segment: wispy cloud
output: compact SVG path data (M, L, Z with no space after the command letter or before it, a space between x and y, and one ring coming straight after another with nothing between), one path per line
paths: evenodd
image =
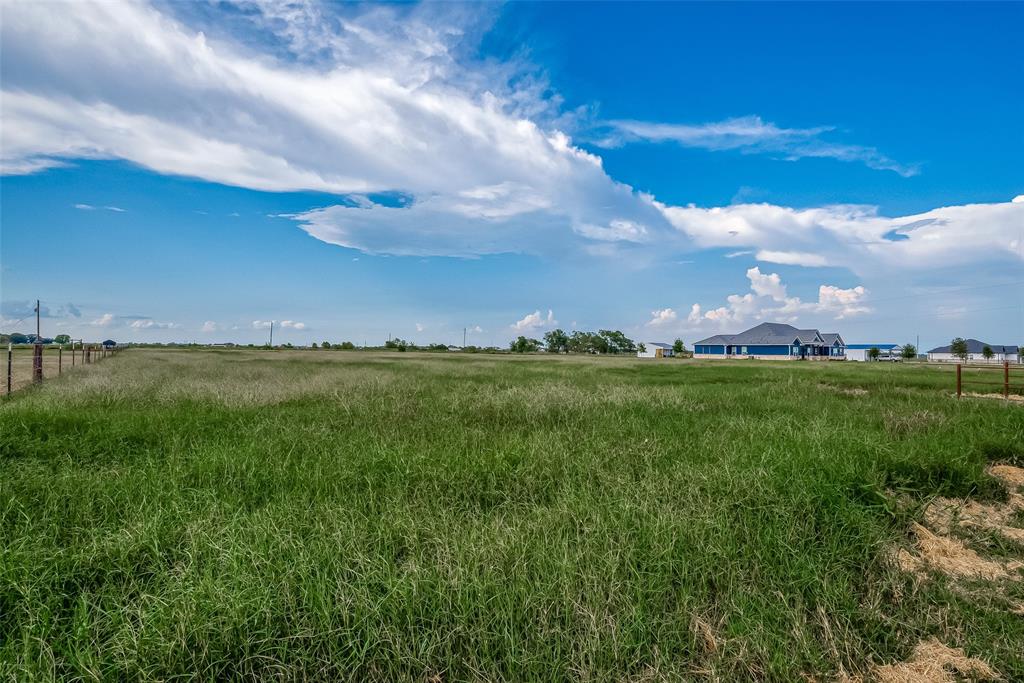
M598 146L615 147L634 142L672 142L683 146L718 151L734 150L746 153L774 155L787 160L815 157L862 163L872 169L893 171L905 177L916 175L920 171L917 166L898 163L873 147L838 142L827 139L826 135L835 132L835 126L821 126L806 128L786 128L763 120L757 116L745 116L716 122L693 124L660 123L631 120L609 121L607 133L596 140Z
M74 208L87 211L103 210L121 213L126 211L125 209L115 206L96 206L84 203L74 203Z
M140 319L132 322L129 326L130 328L138 330L156 330L177 329L181 326L173 322L162 322L150 319Z

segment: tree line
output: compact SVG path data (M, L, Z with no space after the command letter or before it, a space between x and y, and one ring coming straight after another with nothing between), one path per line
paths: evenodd
M612 354L635 353L639 347L633 340L627 337L620 330L600 330L596 332L582 331L575 331L569 334L560 328L545 333L542 340L531 338L521 335L509 343L510 351L518 353L536 352L542 349L551 353L573 353Z

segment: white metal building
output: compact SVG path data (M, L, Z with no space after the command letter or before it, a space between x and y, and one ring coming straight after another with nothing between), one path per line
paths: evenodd
M873 344L851 344L846 346L846 360L864 362L870 360L869 353L872 348L876 348L880 351L879 360L894 360L900 357L901 348L898 344L882 343L877 343Z
M674 353L672 345L659 342L653 342L645 341L639 343L644 347L642 351L638 349L637 354L637 358L655 358L672 357Z

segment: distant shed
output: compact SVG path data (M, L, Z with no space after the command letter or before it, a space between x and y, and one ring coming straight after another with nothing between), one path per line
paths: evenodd
M672 357L674 354L673 345L661 342L641 342L643 349L642 351L638 349L637 354L637 358L655 358Z

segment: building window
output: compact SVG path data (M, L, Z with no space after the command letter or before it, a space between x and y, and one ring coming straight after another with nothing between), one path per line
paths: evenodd
M741 351L742 354L747 354L747 348L746 346L742 346Z

